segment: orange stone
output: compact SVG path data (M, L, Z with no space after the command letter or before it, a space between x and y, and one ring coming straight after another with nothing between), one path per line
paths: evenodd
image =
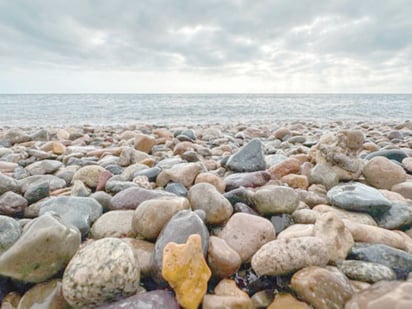
M178 244L171 242L166 245L163 251L162 276L175 291L178 303L185 309L197 309L207 291L207 283L211 276L211 272L204 258L201 243L201 237L197 234L191 234L185 244Z

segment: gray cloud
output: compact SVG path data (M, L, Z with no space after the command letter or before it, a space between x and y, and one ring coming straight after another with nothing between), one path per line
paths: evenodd
M309 79L314 91L322 90L341 91L351 90L366 91L391 80L389 91L410 91L412 62L411 58L412 42L412 4L409 0L385 1L326 1L282 1L212 0L150 1L116 0L105 1L91 0L24 0L16 1L0 0L0 81L10 86L16 76L9 72L25 71L33 75L55 70L68 70L72 72L101 71L109 73L113 71L150 72L180 72L197 75L206 80L217 76L224 77L243 76L253 82L267 82L267 91L289 90L270 86L269 79L278 84L284 79L296 80L297 85ZM0 86L0 92L8 92L4 87ZM228 89L236 89L233 83ZM307 84L301 91L307 91Z

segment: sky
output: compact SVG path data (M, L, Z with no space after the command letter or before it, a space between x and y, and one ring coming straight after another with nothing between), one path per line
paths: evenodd
M274 0L146 0L0 0L0 93L412 93L412 1L408 0L295 0L280 1Z

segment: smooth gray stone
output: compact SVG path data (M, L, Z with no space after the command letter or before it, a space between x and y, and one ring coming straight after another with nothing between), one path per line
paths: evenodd
M232 190L228 192L224 193L224 197L229 200L233 207L236 203L242 203L247 205L250 207L254 207L253 192L243 187L239 187L239 188Z
M381 264L362 261L356 260L344 260L337 264L337 266L349 279L354 280L366 282L373 283L383 280L396 280L396 273L390 268L386 266Z
M133 178L139 176L146 176L150 182L155 182L157 177L161 171L162 170L158 167L151 167L153 168L149 168L139 171L138 171L133 174Z
M155 290L143 293L135 295L129 297L110 304L103 305L95 308L98 309L160 309L165 308L170 309L178 309L180 308L175 298L171 292L167 290Z
M397 149L392 149L390 150L380 150L370 153L367 155L366 155L365 159L369 160L377 156L382 156L387 158L391 160L397 161L397 162L401 163L404 158L408 157L408 156L404 151Z
M12 191L18 193L19 191L19 187L17 181L11 177L7 176L0 172L0 195L8 191Z
M4 252L15 243L20 236L22 231L21 230L20 224L14 219L10 217L6 216L0 215L0 255Z
M284 230L291 225L294 224L294 219L293 221L292 215L288 214L278 214L280 215L275 215L271 216L270 220L274 227L277 235L278 234Z
M391 207L381 215L375 216L375 221L377 222L378 226L387 229L399 229L404 230L410 228L412 225L412 203L408 202L397 201L393 201Z
M259 139L254 139L244 146L236 153L231 156L228 160L226 164L226 168L233 171L238 172L252 172L266 169L266 161L265 161L263 145Z
M353 182L355 183L344 184L338 185L334 187L327 192L327 198L331 205L339 207L348 210L366 212L372 215L375 215L383 212L387 210L391 207L392 203L381 194L379 190L361 183Z
M173 216L162 230L156 241L153 256L153 279L161 285L166 284L161 275L163 254L164 247L170 242L174 242L178 244L182 244L186 242L190 235L195 234L199 234L201 238L202 247L205 258L206 257L208 248L209 232L202 219L197 213L199 213L205 217L204 211L181 210Z
M32 175L39 175L50 174L58 170L63 164L62 162L55 160L51 160L47 159L45 160L37 161L27 166L26 165L26 170Z
M40 182L37 182L28 187L28 188L24 194L24 198L26 198L29 203L30 204L34 203L44 198L49 196L50 187L48 181L44 181Z
M396 249L392 247L385 245L381 244L377 244L355 243L348 255L347 259L359 260L376 263L387 266L388 267L395 271L398 279L405 280L410 272L412 272L412 255L402 250Z
M139 186L135 183L130 181L119 180L113 179L114 177L118 177L119 176L114 176L106 182L105 191L108 192L116 194L125 190L129 188L136 188Z
M48 212L53 212L59 214L62 220L66 224L71 224L75 226L79 229L84 237L88 232L92 223L98 219L102 214L104 208L94 199L89 197L61 196L59 197L51 198L41 204L40 207L39 216L40 216Z
M35 131L31 136L31 140L36 141L48 141L50 140L50 136L48 131L44 129L42 129Z
M62 179L53 175L34 175L36 176L31 176L21 180L20 183L21 189L24 194L28 189L32 185L44 182L48 182L50 190L53 191L59 189L65 188L66 184L65 180Z
M186 197L188 195L188 191L184 185L180 183L168 183L165 189L166 191L174 194L178 196Z
M106 170L107 170L113 174L114 175L119 175L123 173L124 169L124 168L118 165L114 164L110 164L106 166L105 165Z

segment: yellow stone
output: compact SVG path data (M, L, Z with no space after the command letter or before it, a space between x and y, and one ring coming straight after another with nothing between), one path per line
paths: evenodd
M201 237L197 234L191 234L185 244L178 244L171 242L166 245L163 251L162 275L164 278L174 290L176 294L177 300L182 307L186 309L197 309L203 298L207 290L207 282L211 276L211 272L204 258L201 243Z

